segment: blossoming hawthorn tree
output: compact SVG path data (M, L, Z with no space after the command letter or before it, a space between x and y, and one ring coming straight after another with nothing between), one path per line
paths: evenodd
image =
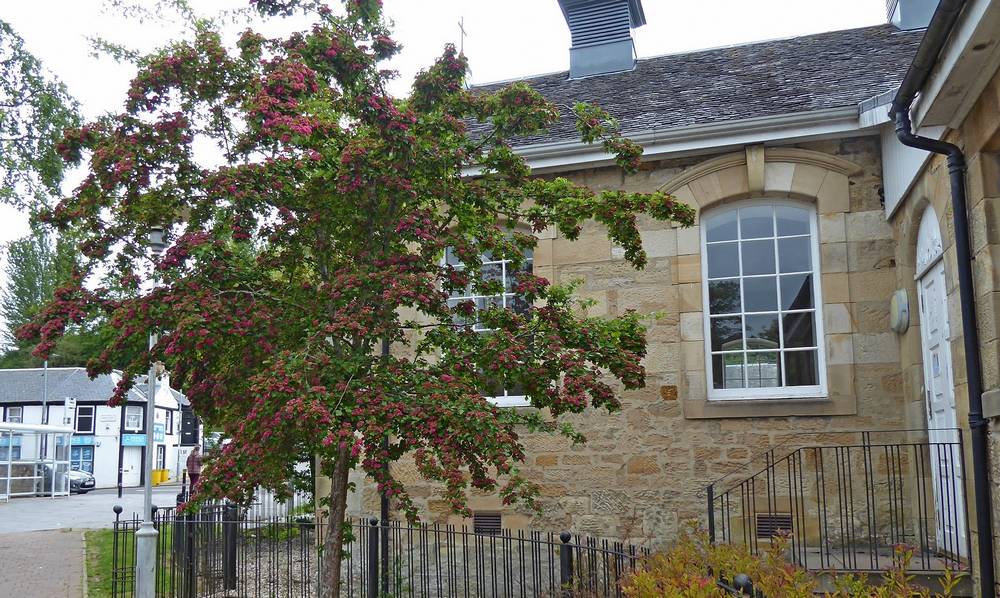
M88 368L91 375L105 373L125 346L152 331L162 331L157 344L128 365L111 401L118 402L150 363L162 360L201 416L233 440L206 467L195 496L244 500L259 485L282 491L299 461L316 456L333 489L321 502L332 524L324 542L323 595L338 596L349 471L360 466L412 518L417 510L388 465L406 456L462 512L467 487L499 492L505 502L531 502L537 490L517 469L523 455L519 429L578 434L554 418L590 407L619 408L613 385L633 389L644 385L645 330L634 312L614 319L583 318L571 290L525 272L514 283L527 309L478 308L471 300L448 304L450 292L500 295L504 284L481 277L482 255L503 256L518 271L538 232L554 225L568 239L578 238L584 220L598 220L636 268L646 263L635 221L639 213L689 225L692 209L661 193L594 192L565 180L531 178L525 162L510 149L511 138L540 132L559 118L559 110L523 83L488 93L465 89L466 60L451 47L415 79L408 99L391 98L380 63L397 52L376 0L349 0L341 17L319 3L256 0L256 8L270 17L302 9L315 17L312 29L280 40L245 31L235 48L224 47L219 34L203 23L194 38L143 58L122 112L68 132L60 152L70 162L89 160L89 174L75 191L44 216L53 226L74 231L86 260L75 277L19 336L37 341L36 355L45 355L69 324L110 317L119 335ZM616 122L598 108L580 104L573 109L583 141L601 144L626 169L637 168L642 149L619 134ZM484 387L497 381L520 385L533 406L546 409L554 419L497 408L482 396ZM195 159L194 143L199 137L216 141L225 160L219 167ZM152 227L164 227L170 246L162 256L149 256L147 234ZM380 340L411 347L407 357L379 355ZM449 247L464 264L460 269L441 258ZM465 324L472 320L490 332L480 334ZM154 288L141 287L139 281L153 276ZM484 132L471 136L469 122Z

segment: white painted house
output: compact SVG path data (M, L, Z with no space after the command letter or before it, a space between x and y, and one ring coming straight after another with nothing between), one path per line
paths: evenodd
M74 433L71 439L70 459L72 468L90 472L96 477L96 488L115 488L119 483L119 468L122 487L138 487L144 482L143 462L146 440L145 433L146 386L144 378L129 393L124 407L109 407L107 403L121 377L119 371L90 380L84 368L0 369L0 415L4 421L29 424L60 423L64 416L67 399L75 399L75 409L71 416ZM155 402L154 445L154 468L168 470L168 480L180 480L188 453L200 440L200 428L184 395L169 387L169 376L162 376L158 383ZM44 453L39 437L22 436L12 448L11 460L32 460ZM8 458L5 447L0 450L0 461Z

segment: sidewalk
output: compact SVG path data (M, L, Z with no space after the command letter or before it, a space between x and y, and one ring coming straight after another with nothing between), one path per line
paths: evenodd
M142 512L143 498L142 488L129 488L120 499L113 489L93 491L85 495L74 495L63 498L16 498L6 503L0 503L0 542L5 534L11 534L42 530L73 528L82 529L110 528L116 518L112 508L117 505L123 506L123 517L130 518L133 514ZM180 486L158 486L153 489L153 504L162 507L174 507ZM0 597L4 597L4 593L0 591ZM16 598L30 598L25 596Z
M0 584L0 595L21 598L41 597L66 598L80 598L83 594L83 553L84 547L81 530L54 530L23 533L16 533L0 535Z

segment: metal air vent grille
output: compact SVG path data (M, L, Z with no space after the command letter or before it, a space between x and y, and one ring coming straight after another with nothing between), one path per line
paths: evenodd
M498 512L473 512L473 530L475 534L488 535L497 535L501 533L502 525L501 514Z
M756 513L756 537L760 539L767 539L776 537L781 533L792 533L792 518L791 514L785 513Z

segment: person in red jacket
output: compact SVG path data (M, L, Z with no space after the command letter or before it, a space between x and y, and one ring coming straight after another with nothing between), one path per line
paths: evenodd
M202 463L202 458L200 453L199 446L196 445L187 458L186 463L187 472L190 479L190 486L193 488L197 483L201 473Z

